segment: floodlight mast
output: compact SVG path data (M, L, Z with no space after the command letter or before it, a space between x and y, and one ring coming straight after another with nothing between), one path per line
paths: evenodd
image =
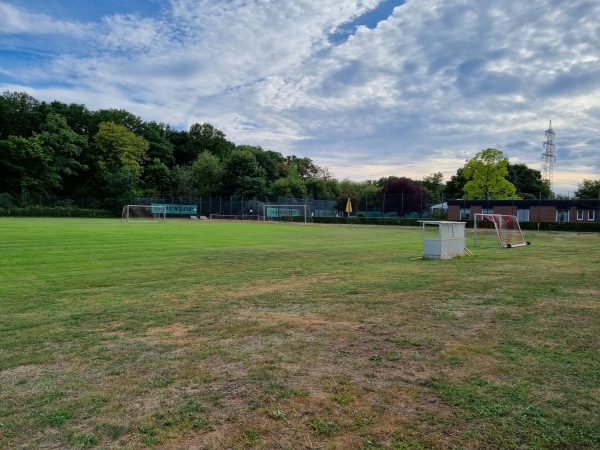
M553 188L553 167L556 160L554 139L556 134L553 132L551 120L550 120L548 129L545 133L546 141L543 143L544 153L542 153L543 167L543 180L548 182L551 191Z

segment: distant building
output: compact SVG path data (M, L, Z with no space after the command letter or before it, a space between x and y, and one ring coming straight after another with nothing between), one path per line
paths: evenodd
M591 222L600 223L600 199L540 200L448 200L447 219L452 221L463 220L473 220L475 214L479 213L515 215L520 222L561 222L582 223Z

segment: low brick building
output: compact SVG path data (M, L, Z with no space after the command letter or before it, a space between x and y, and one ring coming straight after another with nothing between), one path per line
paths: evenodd
M572 199L568 200L448 200L447 219L452 221L465 220L473 220L474 214L481 213L515 215L520 222L545 222L600 223L600 200L596 199L589 200L583 199Z

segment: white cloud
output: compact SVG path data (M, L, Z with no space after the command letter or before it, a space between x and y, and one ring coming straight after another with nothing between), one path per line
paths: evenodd
M40 99L82 102L92 109L107 107L124 108L145 118L187 127L195 122L211 122L235 141L311 158L339 176L361 179L390 175L422 176L442 170L447 180L465 160L484 148L516 141L537 141L526 149L512 146L509 157L539 169L544 129L552 118L558 136L597 136L600 123L600 39L595 18L600 17L600 4L590 0L545 0L486 2L471 0L407 0L377 24L361 22L361 15L378 7L380 0L250 0L225 2L214 0L171 0L152 17L117 10L92 22L70 22L0 2L0 43L25 51L30 42L8 40L7 36L70 36L72 52L59 40L50 39L43 57L30 63L9 61L0 72L11 80L0 84L2 90L17 86ZM574 149L571 158L584 162L584 169L555 163L555 182L572 191L583 178L600 178L599 153ZM340 41L340 30L352 23L358 25L345 41ZM572 143L564 141L561 148L569 149Z
M0 35L10 35L14 34L21 35L42 35L67 34L77 38L84 37L88 28L78 23L56 20L47 15L28 11L26 9L15 7L6 3L0 2Z

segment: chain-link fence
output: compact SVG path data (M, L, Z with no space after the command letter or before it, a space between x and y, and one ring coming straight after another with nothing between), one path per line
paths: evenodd
M25 215L44 215L48 208L60 208L68 210L78 209L105 211L108 215L119 216L124 205L131 204L154 205L171 205L167 212L170 217L188 217L192 215L209 217L213 215L229 216L250 215L263 215L263 206L268 205L307 205L310 216L317 217L329 217L342 216L376 218L424 218L431 217L430 206L420 194L372 194L359 196L341 197L335 200L328 200L280 197L276 198L250 198L230 196L197 197L187 196L120 198L103 198L80 196L63 197L51 196L35 196L30 194L21 196L0 193L0 215L18 215L25 210L30 211ZM348 212L348 197L353 211Z

